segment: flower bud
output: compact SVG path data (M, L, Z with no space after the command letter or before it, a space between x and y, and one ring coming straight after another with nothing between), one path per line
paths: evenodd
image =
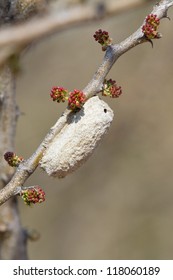
M34 187L26 189L27 190L22 190L20 194L25 203L25 204L29 205L37 203L41 203L41 202L45 201L45 192L38 186L34 186Z
M76 89L72 92L70 92L68 100L68 104L70 109L72 110L81 109L86 100L85 94L81 91Z
M60 102L64 102L68 99L67 98L68 91L62 87L56 87L56 86L52 88L50 95L53 100L53 101L57 101L58 103Z
M150 40L156 38L160 38L161 35L157 30L160 23L160 19L156 17L158 16L157 15L151 14L150 14L146 17L145 22L145 23L142 27L142 32L144 33L145 37L149 39Z
M109 33L106 31L104 31L100 29L98 31L97 30L93 36L98 43L101 44L103 52L104 51L105 51L110 44L111 46L112 40L109 36Z
M117 98L122 94L122 90L120 86L117 86L116 81L111 79L107 80L105 79L103 84L102 91L102 95L104 96L108 96L112 98Z
M18 167L19 165L23 160L23 158L16 155L15 153L11 152L6 152L4 155L4 159L7 161L10 166L14 167Z

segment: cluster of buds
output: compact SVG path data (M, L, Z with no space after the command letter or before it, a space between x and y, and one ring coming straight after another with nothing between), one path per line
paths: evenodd
M104 51L105 51L110 44L111 46L112 40L109 36L109 33L106 31L102 31L100 28L98 31L97 30L93 36L98 43L101 44L103 52Z
M41 203L45 201L45 192L38 186L34 186L34 187L26 189L27 190L22 190L20 194L25 203L26 204L30 206L31 205L37 203Z
M11 152L6 152L4 155L4 159L7 161L10 166L14 167L18 167L20 163L24 160L23 158L16 155L15 153Z
M145 22L145 23L142 27L142 32L144 33L145 37L149 39L150 40L156 38L160 38L160 35L158 31L157 30L160 23L160 19L156 17L158 16L154 14L150 14L146 17Z
M120 86L117 86L116 81L111 79L107 80L105 79L103 84L102 91L102 95L104 96L108 96L113 98L117 98L122 94L122 90Z
M60 102L64 102L68 99L67 94L68 96L68 91L62 87L53 87L51 91L50 95L53 100L53 101L57 101L58 103Z
M74 111L74 110L79 109L81 109L86 100L86 96L85 95L82 91L75 89L74 90L74 91L69 93L68 104L70 109Z

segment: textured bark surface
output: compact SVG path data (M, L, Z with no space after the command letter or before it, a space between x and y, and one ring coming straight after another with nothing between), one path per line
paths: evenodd
M16 128L17 108L16 104L15 85L15 78L8 66L5 66L0 72L0 159L1 157L0 166L0 174L1 180L5 181L5 182L9 180L9 178L13 173L13 168L7 165L3 158L4 152L14 150L15 134Z

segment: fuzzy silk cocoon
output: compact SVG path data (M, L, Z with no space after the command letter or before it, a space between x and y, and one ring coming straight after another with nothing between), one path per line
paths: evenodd
M108 104L101 100L97 96L91 98L86 102L81 110L75 113L72 112L68 120L67 124L61 131L54 139L50 144L46 150L40 162L40 166L46 171L48 175L61 178L65 176L74 171L83 164L94 151L98 145L100 141L107 132L113 119L114 114Z

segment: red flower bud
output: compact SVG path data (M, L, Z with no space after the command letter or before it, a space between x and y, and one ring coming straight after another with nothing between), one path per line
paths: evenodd
M145 22L145 23L142 27L142 32L144 33L145 37L151 40L152 39L156 38L160 38L160 35L157 30L160 23L160 19L156 17L158 16L157 15L151 14L150 14L146 17Z
M16 155L15 153L11 152L6 152L4 155L4 159L7 161L10 166L14 167L18 167L19 165L23 160L23 158Z
M25 203L25 204L29 205L37 203L41 203L41 202L45 201L45 192L38 186L34 186L34 187L26 189L27 190L22 190L20 194Z
M52 88L50 95L53 100L53 101L57 101L58 103L60 102L64 102L68 99L67 98L68 91L62 87L56 87L56 86Z
M109 36L109 33L106 31L102 31L100 28L98 31L97 30L93 36L98 43L102 45L102 50L105 51L110 44L111 46L112 40Z
M117 86L116 81L111 79L107 80L105 79L104 83L103 84L102 91L102 95L104 96L108 96L112 98L117 98L122 94L122 90L120 86Z
M70 92L68 100L68 104L70 109L73 110L79 109L82 108L82 107L86 100L86 96L85 95L82 91L76 89L72 92Z

